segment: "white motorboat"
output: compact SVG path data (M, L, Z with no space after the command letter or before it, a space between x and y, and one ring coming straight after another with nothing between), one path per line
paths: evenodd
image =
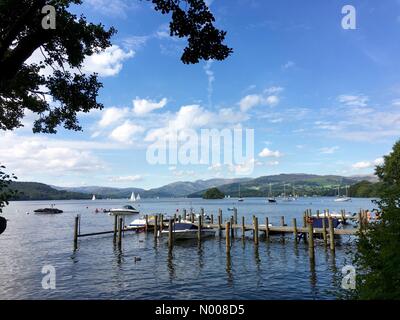
M133 207L129 205L126 205L121 208L114 208L110 210L109 215L119 215L117 216L130 215L139 214L139 210L138 210Z
M198 227L194 224L187 222L182 222L180 223L175 223L173 226L172 234L173 232L173 237L175 240L184 239L196 239L198 236ZM216 231L214 229L206 228L202 228L201 231L201 236L202 238L214 236ZM170 230L163 230L162 233L164 235L168 235L169 231Z
M144 229L146 226L146 219L142 218L140 218L132 221L127 227L127 229L131 229L138 230Z

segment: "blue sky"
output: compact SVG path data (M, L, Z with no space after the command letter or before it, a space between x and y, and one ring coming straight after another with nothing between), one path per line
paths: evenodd
M100 0L85 0L83 6L72 8L76 12L85 14L89 20L118 28L111 47L106 53L86 59L84 72L99 72L104 86L99 97L106 109L79 116L84 132L70 132L60 129L57 135L33 135L29 127L35 116L27 113L25 128L0 135L1 161L24 181L38 181L56 185L105 185L119 187L133 186L149 188L180 180L193 180L220 177L243 177L243 165L150 165L146 159L146 151L154 136L167 134L168 122L182 130L254 128L254 157L250 160L255 169L245 176L256 176L284 173L306 173L352 175L372 173L374 165L379 164L383 155L387 154L400 135L400 40L400 2L393 0L382 1L252 0L209 1L217 26L228 32L226 42L235 52L224 62L203 61L196 65L185 65L179 60L186 41L168 37L168 18L154 11L148 1ZM343 30L341 23L343 6L349 4L356 8L357 30ZM41 60L36 51L30 61Z

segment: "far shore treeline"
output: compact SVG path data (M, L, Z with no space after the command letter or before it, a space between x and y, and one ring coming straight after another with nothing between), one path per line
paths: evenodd
M32 182L12 182L10 188L16 191L11 198L10 201L31 200L90 200L95 193L97 199L118 199L129 198L131 192L140 193L142 198L176 198L180 197L197 198L215 198L204 195L210 188L217 188L222 195L228 195L232 197L238 197L238 189L240 184L242 197L267 197L269 190L269 181L276 180L272 184L273 191L271 196L278 196L283 194L286 188L286 193L309 197L316 196L337 196L338 188L338 184L325 176L312 176L304 175L303 179L298 179L294 182L293 176L299 177L299 175L279 175L252 179L245 179L240 182L236 181L230 183L226 183L230 180L219 181L220 185L208 186L206 181L184 182L178 182L158 188L147 190L136 188L85 187L65 188L61 188L40 183ZM349 191L348 196L353 197L374 198L378 197L381 183L363 180L358 182L354 181L346 181L349 186ZM341 195L345 194L345 189L343 185L341 189ZM214 183L217 181L211 181L208 183Z

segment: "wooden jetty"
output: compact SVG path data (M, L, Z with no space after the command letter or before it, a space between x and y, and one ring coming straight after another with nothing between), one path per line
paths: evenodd
M225 231L227 253L229 253L232 245L231 239L236 236L239 229L244 240L247 231L252 231L254 244L258 246L260 239L260 232L265 234L265 240L269 241L270 237L274 235L293 235L294 240L297 242L302 238L308 243L310 251L310 255L314 257L315 237L323 239L323 243L328 247L328 240L331 251L335 251L335 237L342 235L356 235L364 230L368 221L366 211L360 210L359 215L353 219L358 222L358 228L344 229L334 228L333 219L330 215L328 210L323 211L322 228L317 228L313 227L313 214L309 209L304 212L302 222L302 226L299 226L296 218L292 218L292 226L285 225L285 216L280 217L280 225L274 226L270 225L268 216L265 219L265 224L259 224L258 217L253 215L252 220L252 224L245 224L245 216L243 216L238 224L237 210L234 208L234 214L228 217L224 221L221 208L218 211L217 223L214 223L214 217L212 214L210 223L204 223L204 209L196 220L193 213L187 215L185 209L183 216L174 215L173 219L165 220L163 214L155 215L151 222L148 215L145 216L146 221L145 232L153 232L155 241L161 237L161 231L168 227L168 247L172 250L174 241L173 236L173 224L184 220L192 222L199 228L198 241L202 241L200 228L210 228L215 229L220 232ZM74 236L74 249L77 249L79 238L109 234L113 234L115 242L121 247L124 233L127 232L137 231L137 230L124 227L122 217L114 216L114 227L112 231L103 231L85 234L80 232L81 220L80 215L75 217ZM317 215L319 218L320 214L317 210ZM328 220L328 226L324 221Z

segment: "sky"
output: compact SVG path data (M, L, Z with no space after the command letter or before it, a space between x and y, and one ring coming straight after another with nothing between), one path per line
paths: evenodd
M176 181L221 178L254 177L283 173L335 174L349 176L373 173L375 165L382 163L382 157L390 152L400 133L400 1L356 0L338 1L302 0L216 0L207 2L216 19L216 26L227 31L226 44L234 49L233 54L224 61L202 61L196 65L185 65L180 60L186 39L170 38L168 30L169 17L155 11L149 1L116 0L84 0L84 4L70 9L76 13L82 13L92 22L102 22L106 27L113 26L119 31L112 39L113 45L104 52L87 58L83 70L88 73L97 72L104 86L97 99L106 106L103 110L78 115L84 132L71 132L60 128L56 135L33 134L30 126L35 117L27 111L23 128L10 132L0 132L0 162L23 181L35 181L61 186L100 185L104 186L153 188ZM200 163L167 160L162 165L149 162L149 148L176 130L178 147L185 143L185 133L200 133L202 129L233 130L254 130L254 143L234 144L234 148L244 150L247 145L252 146L251 156L241 163L226 164L224 160ZM349 4L355 8L356 29L344 29L342 7ZM40 53L36 51L27 63L41 60ZM185 145L193 146L194 140Z

